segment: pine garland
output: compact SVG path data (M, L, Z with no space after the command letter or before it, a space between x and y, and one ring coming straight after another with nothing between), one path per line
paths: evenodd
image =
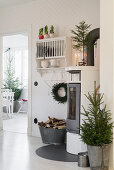
M67 84L65 83L57 83L59 84L54 84L52 88L52 92L51 92L54 100L57 101L59 102L57 103L63 103L64 104L67 100ZM60 88L64 88L65 92L65 96L63 97L59 96L58 91Z

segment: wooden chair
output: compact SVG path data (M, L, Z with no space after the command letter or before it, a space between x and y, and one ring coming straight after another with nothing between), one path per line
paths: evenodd
M5 106L6 107L6 111L9 118L11 118L13 114L13 106L14 96L14 92L11 92L13 91L8 89L4 89L2 90L3 102L3 108Z

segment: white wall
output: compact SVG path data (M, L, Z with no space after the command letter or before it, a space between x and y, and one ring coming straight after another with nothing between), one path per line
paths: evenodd
M0 32L2 33L6 33L26 30L31 24L32 28L32 81L32 122L35 116L36 117L41 121L42 120L46 120L48 116L49 115L58 117L62 118L66 118L66 105L60 104L59 105L53 100L51 94L50 95L51 88L50 90L50 85L45 83L36 69L36 63L35 59L36 53L36 40L38 36L38 32L39 28L46 25L46 23L49 27L52 23L55 27L55 31L57 36L69 36L70 34L70 30L75 27L73 26L83 20L85 20L88 24L92 24L92 28L96 28L99 27L100 23L99 18L100 17L99 10L100 6L99 5L99 0L45 0L41 0L43 1L38 1L22 5L14 6L16 7L2 8L0 11L1 11L0 20ZM38 130L37 126L32 123L32 134L36 136L38 135ZM37 87L36 88L33 84L34 80L39 82L39 86ZM53 73L54 78L55 74ZM61 79L60 77L58 80Z
M101 92L104 93L104 98L108 108L111 111L113 119L114 121L114 81L113 83L114 79L114 36L113 31L114 27L114 5L113 0L107 1L109 0L101 0L100 7L100 27L101 31L100 44L100 78ZM112 170L114 167L114 146L113 149L111 149L111 154L110 159L112 163L111 166L111 168ZM112 164L113 164L113 168L112 168ZM114 141L113 144L114 145Z
M28 46L28 36L27 35L17 34L18 35L7 36L3 37L3 48L26 48L27 50Z
M37 1L35 0L7 0L9 1L5 0L0 0L0 7L8 6L12 6L12 5L25 3L33 1Z

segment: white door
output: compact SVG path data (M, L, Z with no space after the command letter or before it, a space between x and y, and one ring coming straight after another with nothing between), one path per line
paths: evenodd
M1 93L2 83L2 60L3 56L2 58L3 52L3 39L4 38L0 37L0 130L4 129L3 128L2 117L2 97Z

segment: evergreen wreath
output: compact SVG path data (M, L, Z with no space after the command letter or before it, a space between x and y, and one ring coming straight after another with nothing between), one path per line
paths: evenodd
M65 83L56 83L58 84L54 84L52 88L52 92L51 92L54 99L55 100L59 102L57 103L63 103L64 104L67 100L67 84ZM61 88L64 88L65 92L65 96L63 97L62 97L58 94L58 90Z

